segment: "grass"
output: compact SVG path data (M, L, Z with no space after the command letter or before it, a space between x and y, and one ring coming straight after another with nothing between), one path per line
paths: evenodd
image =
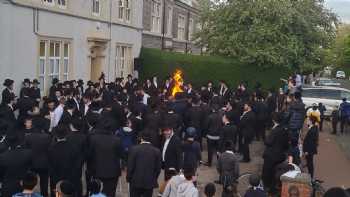
M155 75L159 76L162 79L170 75L177 69L183 70L185 82L190 82L197 86L203 84L205 84L210 80L216 83L220 80L225 80L229 85L234 86L238 85L242 81L246 81L250 87L254 86L258 81L262 84L264 88L276 88L281 86L280 78L286 78L291 72L291 70L284 68L270 68L266 69L250 65L245 65L232 58L228 58L215 56L203 56L169 52L162 51L157 49L142 48L141 56L143 63L140 73L141 79L149 78Z

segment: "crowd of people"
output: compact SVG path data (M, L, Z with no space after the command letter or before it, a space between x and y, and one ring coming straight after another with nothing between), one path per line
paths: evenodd
M199 197L196 180L197 168L202 164L211 167L215 162L218 174L217 183L223 186L222 196L232 196L240 173L239 162L251 162L250 144L255 140L263 140L266 148L263 154L264 162L261 176L251 176L251 186L245 196L264 196L279 193L281 181L275 175L298 169L303 156L306 160L308 172L314 178L313 156L317 153L318 135L323 119L320 112L324 108L317 106L308 112L301 98L301 90L298 75L291 77L287 88L276 91L263 91L259 82L248 90L248 84L242 82L237 88L231 89L223 80L216 86L211 82L198 88L189 83L181 84L182 91L172 95L174 80L171 75L162 82L155 76L142 82L129 75L126 79L118 78L113 82L107 83L103 73L97 83L72 80L61 83L58 79L53 79L47 96L42 98L38 80L25 79L18 97L14 91L14 80L5 79L0 108L0 170L1 196L6 197L34 196L71 197L91 196L96 197L114 197L121 173L125 171L131 197L152 197L154 188L159 187L160 196L169 197ZM215 185L209 183L205 188L205 194L212 197L215 193ZM305 137L301 132L306 117L308 117L308 128ZM32 192L38 181L40 176L40 195ZM164 169L164 181L158 185L158 178ZM205 162L201 155L205 148L208 154ZM86 183L86 193L83 187L83 182Z

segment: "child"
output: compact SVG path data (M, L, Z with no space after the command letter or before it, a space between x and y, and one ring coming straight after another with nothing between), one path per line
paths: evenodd
M184 155L184 162L183 164L184 168L188 168L192 169L196 172L198 166L200 161L201 161L201 151L199 142L195 141L196 133L196 129L192 127L190 127L186 129L186 140L183 147Z
M243 197L267 197L266 193L263 189L260 184L260 177L258 175L252 174L249 178L249 182L251 186L246 192L245 196Z
M106 197L106 195L101 192L103 187L103 183L99 180L97 179L95 179L91 181L91 193L90 197Z
M27 172L25 176L24 177L21 182L21 187L22 185L23 191L20 193L14 194L13 197L42 197L40 194L36 193L33 191L35 186L36 186L38 181L37 179L37 175L31 172Z
M216 189L215 184L211 183L209 183L205 186L204 190L204 194L205 192L206 197L214 197L216 192Z
M332 126L333 130L332 134L336 135L337 131L337 127L339 120L339 111L340 110L336 109L332 111L332 116L331 114L332 118Z

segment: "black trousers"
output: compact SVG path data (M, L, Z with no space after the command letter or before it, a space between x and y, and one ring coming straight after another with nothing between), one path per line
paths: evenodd
M210 167L212 163L212 159L213 155L214 154L219 151L219 140L214 140L207 138L208 152L208 164Z
M48 169L33 169L33 171L39 175L40 179L40 187L41 193L43 197L48 197Z
M250 157L250 150L249 146L251 142L251 139L248 137L243 137L242 146L243 161L248 162L251 160Z
M322 131L323 129L323 127L324 117L321 117L320 120L319 130Z
M265 139L266 127L265 123L266 124L264 121L258 121L256 124L255 132L257 142L258 140L259 142L261 138L264 142Z
M332 121L333 134L336 134L337 133L337 129L338 121Z
M130 188L130 197L152 197L153 193L153 189L152 189L136 188L131 185Z
M345 133L344 132L345 123L346 125L347 123L347 119L348 121L347 117L342 117L341 120L341 126L340 124L341 130L341 134Z
M116 178L96 178L102 181L101 182L103 183L103 188L102 193L103 193L108 197L115 197L115 194L118 182L118 177L114 177Z
M311 176L311 178L314 178L314 161L313 163L314 154L309 154L305 156L305 157L307 164L308 171Z

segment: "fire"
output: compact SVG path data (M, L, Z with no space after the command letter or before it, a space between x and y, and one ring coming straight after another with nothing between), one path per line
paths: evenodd
M178 70L176 70L173 76L174 83L174 87L172 89L172 96L174 96L177 94L175 93L183 92L182 86L183 84L182 71Z

